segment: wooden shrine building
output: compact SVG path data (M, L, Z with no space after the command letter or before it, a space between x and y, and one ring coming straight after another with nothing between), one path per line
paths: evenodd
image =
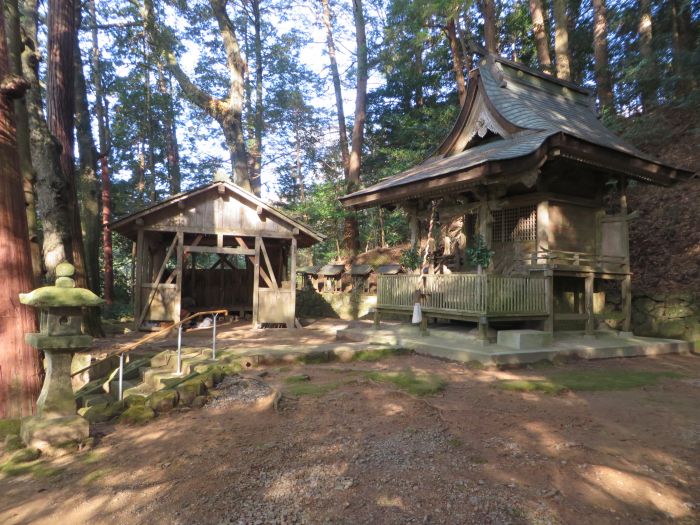
M429 251L427 289L423 299L424 312L435 317L472 320L485 324L500 321L535 321L547 330L579 327L591 332L595 329L594 295L614 287L621 289L623 308L618 312L623 330L629 331L631 306L628 222L634 218L627 205L626 190L629 184L671 185L692 175L634 148L603 126L596 113L594 92L507 60L489 56L470 74L466 100L451 132L430 156L419 165L341 198L344 207L355 209L370 207L403 208L408 215L413 244ZM425 289L427 280L417 275L379 276L378 311L410 312L419 278ZM477 276L464 251L472 244L479 234L494 254L484 276Z
M137 327L141 328L145 322L178 322L182 311L225 309L251 315L254 327L264 324L284 324L292 328L295 323L295 296L296 254L298 248L309 247L323 238L308 227L263 202L257 197L228 182L215 182L175 196L114 222L111 228L136 243L134 267L134 315Z

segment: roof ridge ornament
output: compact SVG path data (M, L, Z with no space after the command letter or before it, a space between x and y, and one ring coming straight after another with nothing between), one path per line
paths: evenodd
M500 87L503 88L507 87L507 83L506 79L505 74L500 63L496 59L496 55L492 54L488 54L486 58L486 65L489 70Z

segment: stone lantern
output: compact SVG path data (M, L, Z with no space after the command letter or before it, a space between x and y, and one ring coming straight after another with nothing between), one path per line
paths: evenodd
M47 450L72 442L84 440L89 434L89 423L77 414L75 401L71 383L71 363L74 352L89 348L93 340L91 336L82 333L82 308L102 305L104 301L89 290L75 287L74 275L75 269L70 263L62 262L56 268L56 279L55 286L42 287L25 294L20 294L20 303L40 309L40 333L30 333L25 336L25 341L45 354L46 377L37 403L37 415L22 420L21 431L22 440L29 446Z

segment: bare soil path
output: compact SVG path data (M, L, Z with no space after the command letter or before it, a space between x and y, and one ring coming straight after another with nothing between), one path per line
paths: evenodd
M237 403L167 414L142 427L101 426L95 450L55 460L37 474L0 478L0 524L225 524L310 523L584 524L675 523L686 525L700 523L700 360L698 356L622 359L507 371L473 369L409 354L379 361L266 368L265 382L301 395L285 395L278 411L258 411ZM614 391L549 393L507 391L498 386L503 379L537 379L556 372L587 371L668 371L678 374L645 387ZM408 371L418 374L437 374L447 381L443 391L433 396L415 397L387 382L375 381L377 373ZM304 389L294 389L298 375L308 374Z

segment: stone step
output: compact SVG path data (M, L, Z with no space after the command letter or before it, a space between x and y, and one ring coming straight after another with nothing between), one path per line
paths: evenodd
M143 383L137 385L124 390L123 394L124 398L125 398L131 395L135 395L139 396L146 397L152 393L156 390L150 385Z
M99 394L89 394L81 398L82 402L81 403L82 407L88 407L100 404L108 403L116 400L116 397L117 396L105 393Z
M132 379L130 380L123 380L122 387L122 392L124 392L128 389L135 387L142 383L137 379ZM117 396L119 391L119 383L118 379L109 382L109 387L108 393L112 395Z

